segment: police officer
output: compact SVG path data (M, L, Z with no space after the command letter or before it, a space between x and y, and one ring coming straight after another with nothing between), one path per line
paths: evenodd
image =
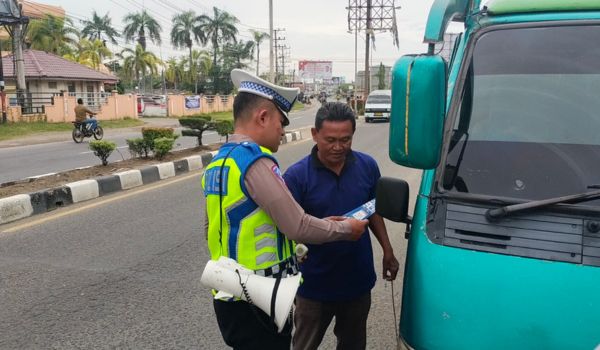
M318 219L307 214L294 200L284 183L277 161L272 154L277 151L286 126L289 122L287 115L297 98L298 89L277 86L239 69L231 71L231 78L238 91L233 103L234 133L206 168L202 181L206 202L208 226L208 245L212 260L217 260L221 256L227 256L262 276L278 278L298 272L293 250L293 240L316 244L338 240L357 240L365 230L368 221L334 217L327 219ZM246 301L214 299L214 307L219 327L226 344L236 349L289 349L291 341L291 321L287 324L282 333L278 333L267 314Z

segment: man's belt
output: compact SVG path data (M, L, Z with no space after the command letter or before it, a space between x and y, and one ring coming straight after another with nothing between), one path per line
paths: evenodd
M296 258L297 257L293 256L273 266L260 270L255 270L255 274L265 277L277 276L277 275L281 274L281 277L285 277L288 275L296 275L298 272L298 268Z

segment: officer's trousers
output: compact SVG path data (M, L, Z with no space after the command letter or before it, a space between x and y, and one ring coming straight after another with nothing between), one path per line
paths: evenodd
M218 300L214 300L214 307L219 327L224 340L227 345L237 350L263 350L289 350L291 345L291 322L288 322L281 333L277 333L275 326L270 323L269 317L266 313L244 301L235 301L229 302Z

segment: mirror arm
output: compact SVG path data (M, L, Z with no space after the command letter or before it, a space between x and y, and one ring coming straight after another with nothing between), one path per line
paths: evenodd
M409 215L408 214L403 222L406 224L406 229L404 237L405 239L409 239L412 222L412 217Z

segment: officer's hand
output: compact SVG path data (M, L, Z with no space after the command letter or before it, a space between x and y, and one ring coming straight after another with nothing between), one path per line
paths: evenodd
M330 216L325 218L326 220L337 221L343 221L347 219L348 219L348 217L340 216Z
M352 230L351 237L350 239L354 241L358 240L365 231L369 221L367 220L359 220L351 218L350 218L346 220L351 224Z

